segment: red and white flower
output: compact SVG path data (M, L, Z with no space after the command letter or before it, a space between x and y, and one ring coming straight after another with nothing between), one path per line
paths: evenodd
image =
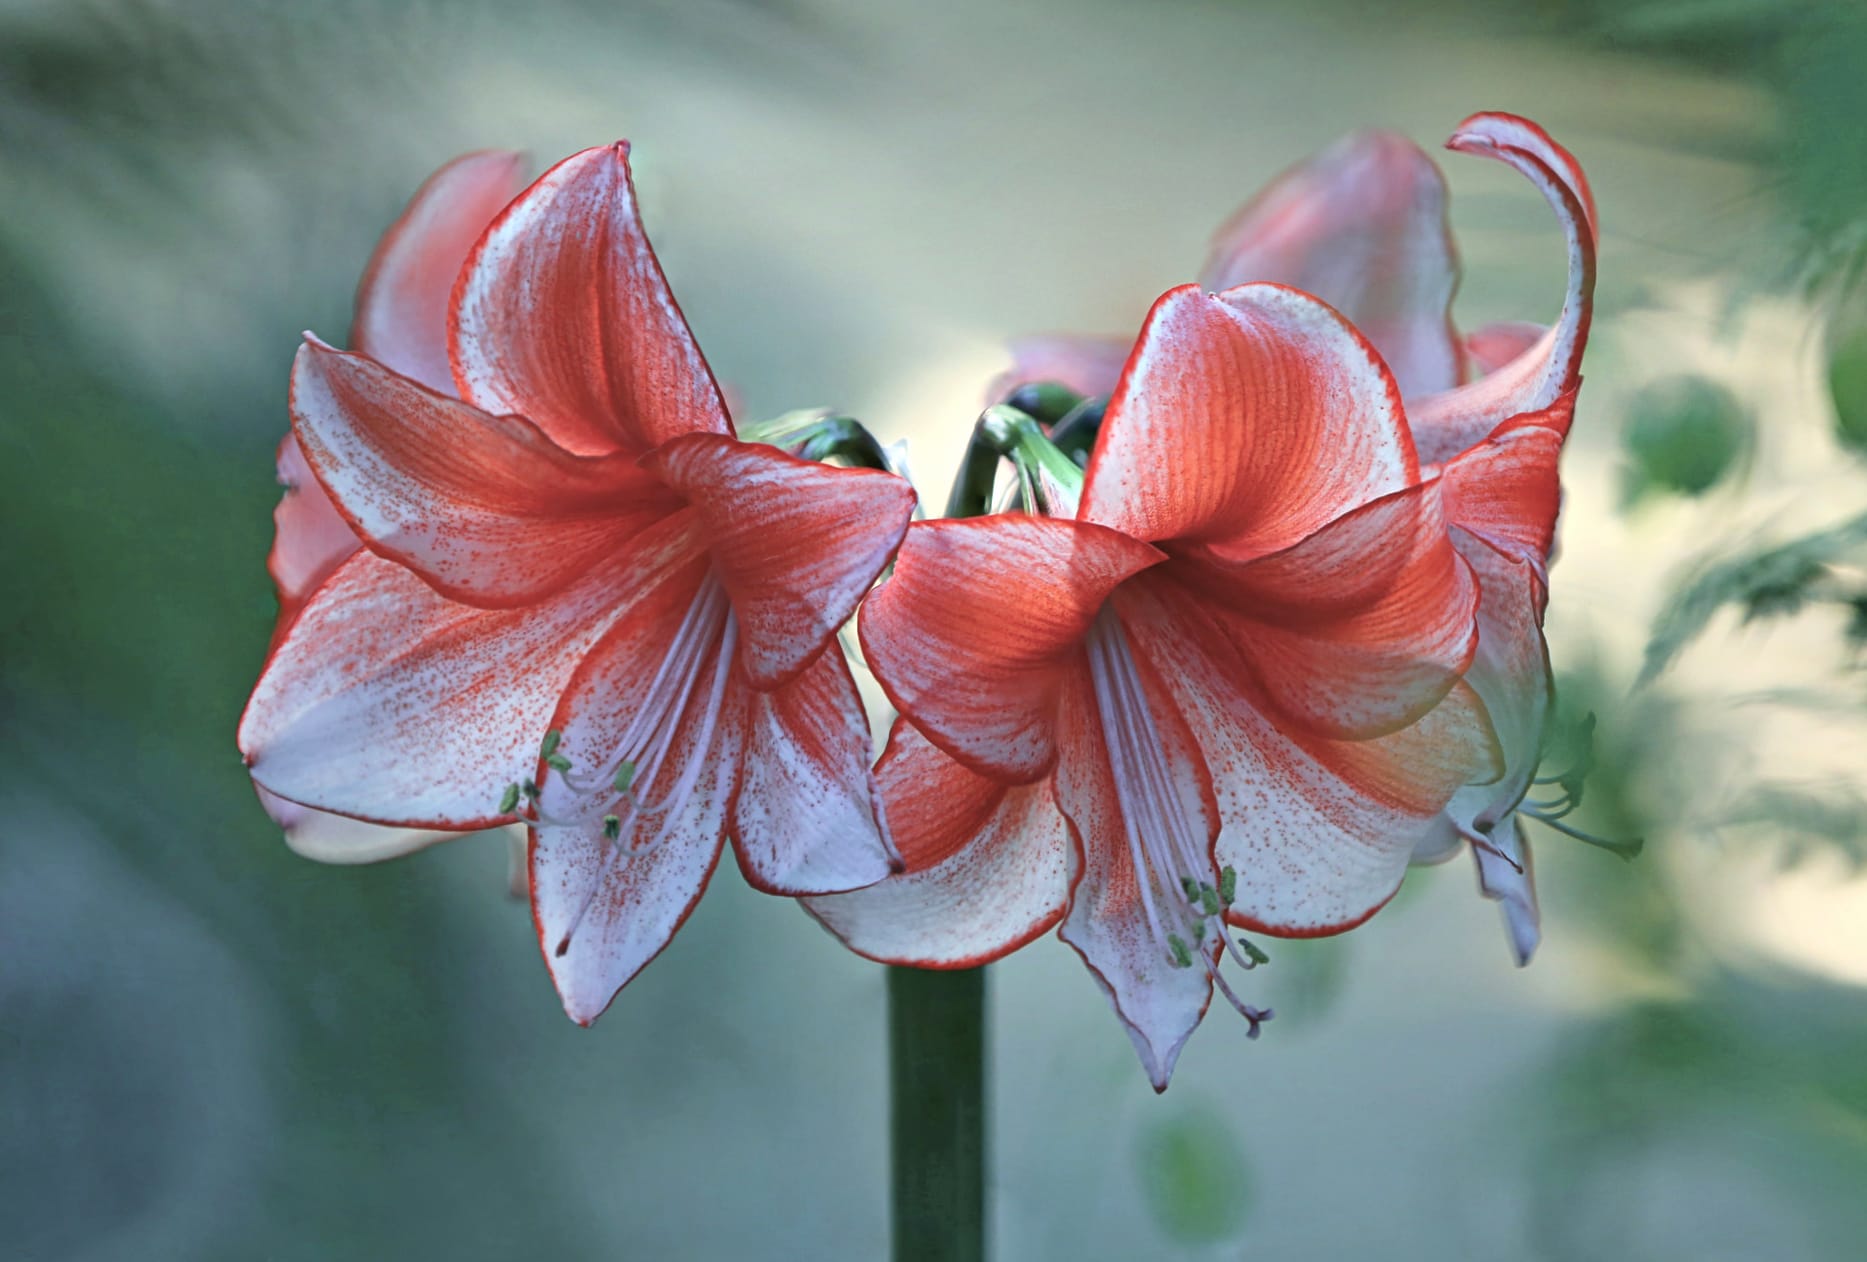
M1476 583L1448 540L1437 479L1422 479L1395 379L1368 341L1323 302L1281 285L1249 284L1215 295L1185 285L1158 300L1115 388L1073 519L1012 514L915 524L892 574L865 606L860 632L871 667L901 714L878 772L907 873L853 894L807 900L813 913L861 954L926 967L967 967L999 956L1057 924L1111 999L1158 1090L1217 987L1254 1023L1265 1015L1239 999L1219 970L1234 925L1293 936L1333 933L1364 921L1395 892L1414 848L1456 789L1495 761L1480 705L1460 680L1475 647Z
M1557 460L1568 429L1592 312L1596 240L1594 199L1578 162L1533 122L1510 115L1482 112L1459 125L1447 148L1504 161L1532 180L1554 208L1568 238L1569 278L1561 314L1551 327L1519 322L1496 323L1461 339L1449 315L1459 272L1447 221L1446 183L1436 164L1408 139L1385 131L1354 135L1282 176L1221 228L1202 277L1210 289L1261 279L1286 283L1315 294L1341 311L1381 351L1407 401L1408 419L1422 465L1446 471L1445 512L1455 543L1481 579L1480 644L1468 679L1489 709L1509 769L1495 783L1471 786L1452 803L1440 831L1421 845L1422 862L1446 858L1471 841L1484 894L1501 902L1514 954L1526 963L1539 940L1538 917L1527 848L1515 817L1538 767L1552 680L1541 627L1558 499ZM1125 346L1112 339L1050 334L1014 342L1014 366L995 389L1052 379L1088 396L1112 391Z
M545 174L491 222L458 272L446 314L448 365L458 398L361 354L307 339L293 370L292 424L307 464L365 546L328 576L278 638L242 721L239 741L257 782L283 799L373 822L457 832L523 819L530 823L531 892L542 948L569 1015L587 1024L668 941L699 897L729 834L747 880L770 893L797 894L860 888L898 865L873 793L867 725L836 634L897 547L913 507L912 488L890 473L823 466L735 437L718 388L675 302L640 224L624 144L579 152Z

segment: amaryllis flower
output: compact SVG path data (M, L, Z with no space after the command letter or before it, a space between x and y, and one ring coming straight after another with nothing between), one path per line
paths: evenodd
M890 962L960 968L998 957L1056 924L1109 996L1159 1090L1217 986L1254 1025L1264 1015L1237 995L1218 967L1227 949L1247 968L1254 957L1227 932L1231 925L1296 936L1332 933L1364 921L1396 891L1415 844L1456 789L1494 761L1480 707L1459 680L1474 650L1476 586L1448 540L1436 481L1422 479L1394 377L1364 338L1325 304L1285 286L1250 284L1214 296L1188 285L1157 301L1113 395L1073 518L1009 514L915 524L892 574L865 606L860 633L871 667L901 714L878 772L907 873L857 893L809 900L811 911L858 952Z
M352 348L436 391L454 393L447 349L447 309L452 286L472 246L496 214L524 187L524 158L515 152L483 151L456 158L427 180L378 244L358 288L350 340ZM275 512L275 538L268 564L280 602L277 632L282 634L310 594L363 544L316 480L294 436L288 431L277 452L278 477L286 489ZM289 802L256 785L262 803L296 852L326 863L366 863L391 858L458 835L443 831L386 827ZM518 859L514 867L514 888L523 892L523 832L513 828Z
M735 438L717 386L671 294L639 222L624 144L582 151L552 169L495 218L473 248L453 287L446 327L455 399L361 354L306 340L292 374L293 429L313 473L366 545L317 588L276 643L241 724L240 743L256 780L281 798L365 820L456 832L527 819L534 921L568 1014L586 1024L669 939L700 895L729 833L749 882L785 895L855 888L878 880L897 863L874 800L866 722L836 634L894 551L912 511L912 489L888 472L830 467Z
M1407 138L1381 131L1352 136L1276 180L1220 230L1203 276L1209 288L1270 279L1311 291L1346 315L1382 353L1402 389L1422 465L1447 468L1446 515L1456 544L1481 580L1480 646L1468 679L1487 705L1509 768L1503 778L1461 792L1436 835L1422 844L1421 861L1443 860L1471 841L1483 893L1501 902L1514 953L1526 963L1539 937L1528 850L1516 828L1516 812L1537 770L1552 681L1541 627L1558 494L1556 462L1569 425L1592 308L1595 268L1594 202L1578 162L1534 123L1511 115L1484 112L1461 123L1447 148L1508 162L1537 184L1554 207L1569 239L1570 274L1562 311L1554 326L1505 321L1461 339L1449 312L1459 273L1448 227L1446 185L1437 165ZM1088 396L1113 389L1123 347L1110 339L1053 334L1014 342L1014 366L996 388L1054 379ZM1537 815L1558 827L1559 801Z

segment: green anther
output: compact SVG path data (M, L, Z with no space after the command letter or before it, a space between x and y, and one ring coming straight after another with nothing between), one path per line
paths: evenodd
M503 815L512 813L516 807L520 796L520 785L515 782L507 786L499 802L498 813Z
M1171 952L1173 966L1177 968L1189 968L1192 963L1192 955L1185 940L1176 934L1169 934L1168 943Z
M544 758L544 762L550 767L562 773L569 771L572 765L569 759L562 754L552 753Z
M1181 884L1188 902L1198 902L1200 897L1200 884L1191 876L1181 876Z
M618 816L612 814L603 816L603 829L605 837L612 842L619 840L620 834L620 820Z
M1218 891L1212 885L1202 883L1199 887L1199 901L1202 912L1207 916L1217 916L1221 913L1222 907Z
M540 751L541 758L548 758L556 752L561 740L561 731L557 729L549 729L545 735L541 744Z
M619 793L627 793L630 789L635 771L635 764L625 760L619 767L613 781L615 790Z
M1235 868L1228 865L1221 870L1218 890L1219 898L1224 905L1229 906L1235 901L1237 880L1237 874Z
M527 779L521 782L521 793L529 800L537 800L540 795L540 790L534 781Z
M1253 966L1269 963L1270 956L1249 939L1241 937L1237 939L1238 944L1245 954L1252 962Z
M1196 945L1203 944L1203 939L1206 927L1204 920L1194 922L1193 931L1193 938Z

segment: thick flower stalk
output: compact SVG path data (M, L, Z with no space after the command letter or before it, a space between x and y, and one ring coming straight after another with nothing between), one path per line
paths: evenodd
M1517 814L1538 769L1552 681L1542 628L1559 491L1557 461L1569 428L1592 311L1597 233L1592 194L1578 162L1533 122L1487 112L1464 121L1447 143L1455 151L1493 158L1513 166L1541 191L1564 226L1570 272L1560 315L1551 327L1508 321L1460 336L1449 311L1459 275L1447 219L1446 183L1436 164L1410 140L1386 131L1354 135L1277 179L1220 229L1202 276L1210 289L1256 280L1279 281L1314 293L1348 317L1383 355L1406 399L1409 423L1424 467L1445 470L1444 510L1455 544L1480 580L1479 647L1467 679L1485 703L1507 763L1505 775L1462 791L1417 856L1422 861L1445 859L1470 842L1482 892L1500 902L1514 955L1527 963L1540 937L1528 846L1517 829ZM1014 367L994 389L1050 379L1090 397L1113 391L1126 344L1116 339L1047 334L1013 343ZM1561 830L1565 799L1526 809Z
M1161 1090L1216 987L1253 1025L1265 1016L1238 994L1220 967L1228 952L1245 969L1258 957L1231 927L1300 936L1336 932L1364 921L1395 892L1415 846L1457 788L1496 761L1479 705L1460 680L1475 647L1476 584L1448 540L1437 479L1423 479L1393 376L1368 342L1324 303L1285 286L1250 284L1212 295L1188 285L1157 301L1116 387L1077 504L1068 503L1068 462L1031 497L1063 515L1008 514L911 526L893 575L866 604L860 634L872 669L901 714L878 772L907 873L859 893L808 900L812 911L857 952L894 963L959 968L999 957L1053 926L1081 956L1126 1025L1152 1082Z
M331 573L278 638L242 722L239 741L257 783L286 800L368 821L456 832L521 820L530 825L531 896L542 948L569 1015L587 1024L668 941L698 899L729 835L747 880L764 891L791 895L860 888L899 866L872 788L867 724L836 635L895 550L913 508L912 488L888 472L830 467L736 438L715 381L674 301L639 221L624 144L580 152L546 173L486 227L453 282L445 327L454 398L379 362L308 338L293 369L292 425L307 464L365 547Z

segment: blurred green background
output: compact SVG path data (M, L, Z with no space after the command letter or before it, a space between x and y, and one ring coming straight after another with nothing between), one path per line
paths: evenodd
M287 370L301 328L340 338L357 274L378 233L433 166L472 147L526 147L540 163L621 135L633 138L647 222L703 346L753 414L835 405L910 443L925 497L937 504L1008 334L1135 327L1150 295L1192 276L1220 219L1279 169L1356 126L1398 127L1430 145L1482 107L1530 114L1583 158L1602 208L1601 299L1573 443L1549 631L1568 714L1601 716L1586 826L1648 841L1634 864L1537 832L1546 945L1520 973L1464 862L1416 873L1392 908L1345 940L1285 945L1252 981L1281 1015L1258 1044L1215 1013L1159 1100L1073 954L1044 940L992 972L993 1232L1000 1258L1857 1258L1867 1225L1867 824L1862 643L1867 641L1867 94L1867 23L1855 6L1760 0L1545 0L1524 6L1324 0L906 5L836 0L477 3L5 0L0 29L0 1257L30 1259L878 1257L886 1239L882 978L786 903L746 892L728 866L675 944L589 1032L562 1018L494 837L465 840L374 869L322 868L290 855L252 797L232 739L274 612L264 567ZM1511 172L1450 156L1464 324L1555 315L1563 253L1546 209Z

